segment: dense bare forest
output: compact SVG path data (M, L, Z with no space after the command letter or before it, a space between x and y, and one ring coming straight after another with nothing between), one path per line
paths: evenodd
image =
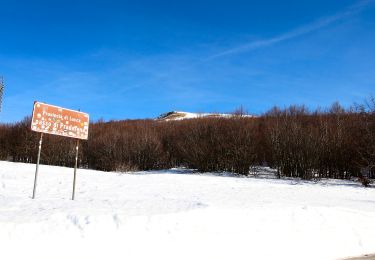
M293 106L283 109L275 107L260 117L248 118L240 115L229 118L206 118L175 121L139 120L112 121L106 122L100 121L91 123L89 140L81 142L80 167L110 171L149 170L183 166L201 171L227 171L247 175L254 166L267 165L276 169L279 177L297 177L305 179L320 178L375 178L375 100L371 99L364 104L345 109L336 103L326 110L309 111L303 106ZM18 162L36 163L38 135L30 130L30 117L17 123L0 125L0 159ZM74 161L74 140L48 135L44 136L41 163L64 166L72 166Z

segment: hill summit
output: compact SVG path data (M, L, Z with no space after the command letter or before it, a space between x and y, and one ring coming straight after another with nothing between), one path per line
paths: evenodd
M227 118L239 116L246 117L253 117L255 116L246 114L228 113L195 113L180 111L172 111L161 114L158 118L157 116L157 120L162 120L166 121L177 120L193 119L200 118Z

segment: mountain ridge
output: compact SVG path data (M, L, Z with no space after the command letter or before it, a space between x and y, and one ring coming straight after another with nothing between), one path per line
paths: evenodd
M165 121L169 121L184 120L189 119L208 118L222 118L243 117L256 117L253 115L248 114L232 113L195 113L183 111L168 111L170 112L163 113L157 117L157 120Z

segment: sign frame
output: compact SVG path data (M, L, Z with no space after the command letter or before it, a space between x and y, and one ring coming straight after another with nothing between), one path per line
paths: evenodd
M88 139L89 121L89 114L79 111L64 108L36 101L34 102L31 125L31 130L37 132L50 134L86 140Z
M72 198L73 201L75 198L75 193L79 148L79 140L88 140L89 120L89 114L78 111L60 107L57 106L35 101L33 107L30 130L41 133L40 136L37 161L35 173L32 199L35 199L38 174L43 138L43 133L77 139L75 149L76 150L74 171L73 183ZM83 119L87 119L82 122L80 121ZM53 110L48 112L48 109ZM46 116L47 120L43 117Z

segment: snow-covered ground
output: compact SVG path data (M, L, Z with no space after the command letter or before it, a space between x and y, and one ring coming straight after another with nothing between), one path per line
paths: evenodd
M76 201L70 200L73 174L73 169L41 165L35 201L31 199L35 165L0 162L0 259L46 259L50 260L67 259L195 259L237 259L333 259L375 252L375 189L362 187L355 183L347 181L302 182L264 178L246 178L222 176L211 174L193 174L177 169L173 170L125 174L78 170Z

